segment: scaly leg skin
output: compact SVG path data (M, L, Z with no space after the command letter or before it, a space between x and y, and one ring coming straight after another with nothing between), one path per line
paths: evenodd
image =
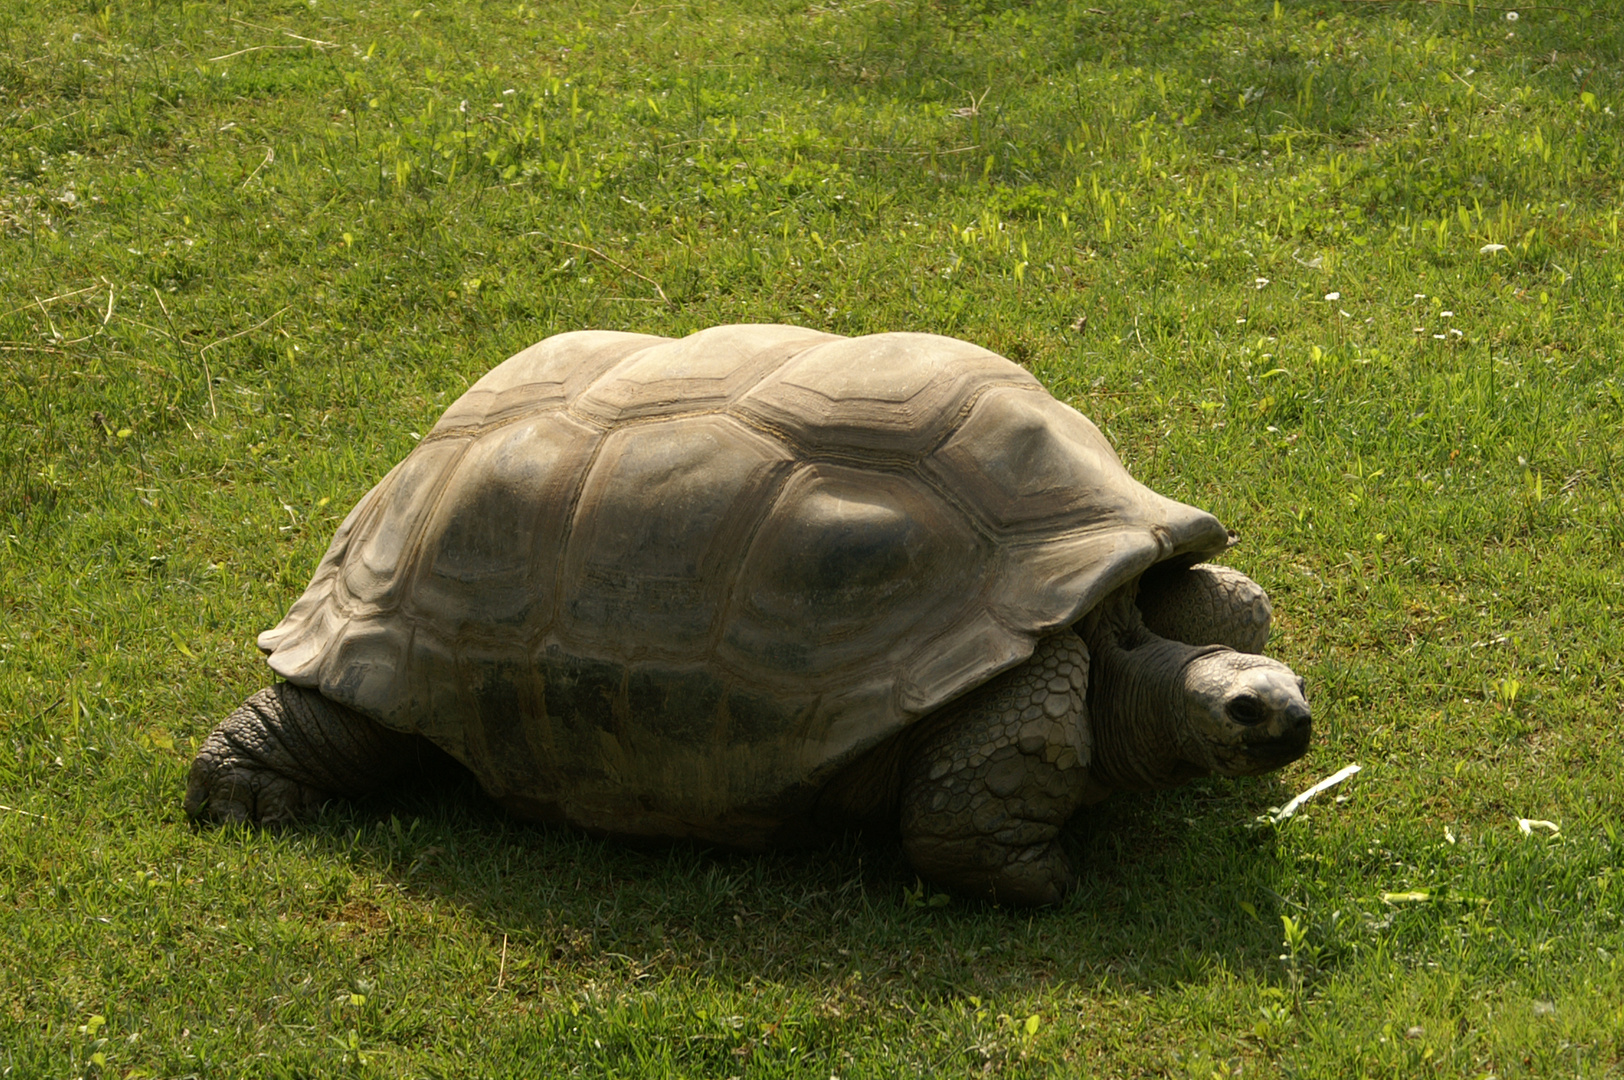
M1248 576L1233 568L1212 564L1198 564L1187 569L1153 570L1142 578L1137 601L1147 627L1160 636L1192 645L1222 644L1241 652L1261 654L1268 639L1273 610L1263 589Z
M1074 882L1074 871L1058 840L1061 829L1084 799L1091 745L1085 710L1089 653L1081 638L1068 628L1040 641L1032 657L956 703L916 749L904 771L901 822L903 845L915 870L926 879L966 895L1017 905L1057 903Z
M317 692L283 682L253 694L205 739L191 767L184 808L191 817L269 825L286 823L313 815L331 798L367 795L413 772L427 747L422 737L395 732L354 711L331 702Z

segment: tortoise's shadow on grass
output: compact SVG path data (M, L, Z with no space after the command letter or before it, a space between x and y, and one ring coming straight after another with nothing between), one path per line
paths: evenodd
M1281 947L1274 888L1279 863L1271 831L1247 828L1254 815L1283 796L1274 781L1214 781L1155 796L1116 796L1073 823L1068 840L1081 869L1079 886L1062 906L1033 911L955 900L918 883L893 836L846 836L816 848L751 855L675 843L633 844L517 821L481 795L470 779L406 800L329 809L310 829L309 839L393 881L412 895L446 900L486 921L497 939L560 965L595 965L608 956L654 976L684 972L737 981L903 980L925 994L978 993L1001 986L1070 979L1153 986L1208 977L1215 963L1234 969L1271 965Z

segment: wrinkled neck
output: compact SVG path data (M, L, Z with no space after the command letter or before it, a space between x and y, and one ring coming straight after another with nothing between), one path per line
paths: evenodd
M1185 670L1196 658L1225 649L1220 646L1193 646L1157 636L1143 626L1130 599L1127 604L1112 605L1082 628L1091 653L1088 700L1093 746L1090 776L1101 787L1124 790L1153 790L1171 787L1208 772L1194 746L1189 722Z

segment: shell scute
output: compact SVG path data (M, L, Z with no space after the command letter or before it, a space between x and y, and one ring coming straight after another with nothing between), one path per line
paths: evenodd
M351 622L338 634L321 667L320 686L324 695L343 703L358 702L377 703L391 712L400 712L396 700L405 687L397 677L410 648L412 635L412 623L402 620L389 618L372 618Z
M923 714L954 696L966 686L978 685L995 674L1019 662L1032 651L1030 640L1001 622L989 611L973 607L969 616L920 647L909 668L909 678L898 687L899 704L909 712Z
M1032 527L1046 532L1102 521L1117 521L1140 486L1130 477L1099 430L1085 417L1046 394L1022 388L995 388L980 396L964 421L927 462L926 469L947 488L971 493L971 500L994 528L1004 533Z
M785 358L822 342L843 340L828 334L797 327L744 325L716 327L633 353L608 370L573 401L572 410L607 424L638 418L693 413L721 408L784 362Z
M468 751L468 744L479 737L477 725L468 721L467 695L460 683L468 669L460 665L456 646L428 622L419 622L413 635L410 654L400 672L401 690L391 699L392 707L370 704L365 710L385 724L398 730L417 730L463 762L481 759Z
M569 522L567 511L584 471L603 434L564 415L548 415L499 427L473 441L456 466L419 540L419 576L411 592L412 612L455 634L460 626L508 627L528 637L544 629L551 620L555 596L558 556Z
M562 407L623 358L644 349L669 343L667 338L611 331L578 331L547 337L496 366L474 384L448 408L432 431L439 434L458 428L498 423L509 418Z
M557 742L559 765L575 782L599 783L614 774L616 763L624 756L618 733L624 729L630 717L627 695L627 664L616 660L572 653L554 645L547 647L541 665L544 700L542 713Z
M960 408L972 391L988 384L1039 385L1031 376L998 355L968 343L924 334L896 333L833 341L796 355L739 400L735 408L755 421L785 432L806 448L916 455L935 445L957 420Z
M461 641L455 648L457 697L450 706L460 721L462 740L469 761L476 762L482 784L493 797L501 798L510 793L557 786L561 775L556 726L547 721L543 681L529 656L503 642Z
M619 427L607 439L583 486L568 547L564 593L565 633L571 641L614 649L631 640L662 654L697 659L705 653L743 545L770 502L770 490L791 467L791 456L783 446L722 416L708 415Z
M628 713L660 739L682 746L706 745L716 736L721 705L726 696L726 686L713 670L701 665L679 666L654 663L635 664L629 675L627 687Z
M979 541L957 510L942 502L928 486L907 474L864 471L836 465L806 465L792 475L738 568L733 603L718 656L732 667L770 684L786 677L800 683L829 676L849 664L889 658L938 613L963 605L966 592L976 592Z
M411 575L410 557L416 537L434 507L452 465L465 449L466 441L453 439L421 444L381 482L379 497L371 501L370 511L355 526L342 562L341 580L350 601L349 611L363 606L375 611L392 608Z

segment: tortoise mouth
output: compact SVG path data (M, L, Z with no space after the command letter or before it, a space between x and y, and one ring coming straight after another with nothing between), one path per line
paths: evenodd
M1246 721L1236 720L1226 708L1224 718L1229 731L1216 755L1222 764L1216 771L1233 776L1261 775L1278 769L1302 757L1311 743L1312 730L1311 713L1304 704L1292 703L1284 708L1260 706L1258 716L1248 712Z
M1243 753L1257 773L1268 772L1295 761L1305 753L1310 745L1312 723L1305 711L1300 718L1289 716L1290 725L1285 732L1254 738L1243 738L1242 745Z

